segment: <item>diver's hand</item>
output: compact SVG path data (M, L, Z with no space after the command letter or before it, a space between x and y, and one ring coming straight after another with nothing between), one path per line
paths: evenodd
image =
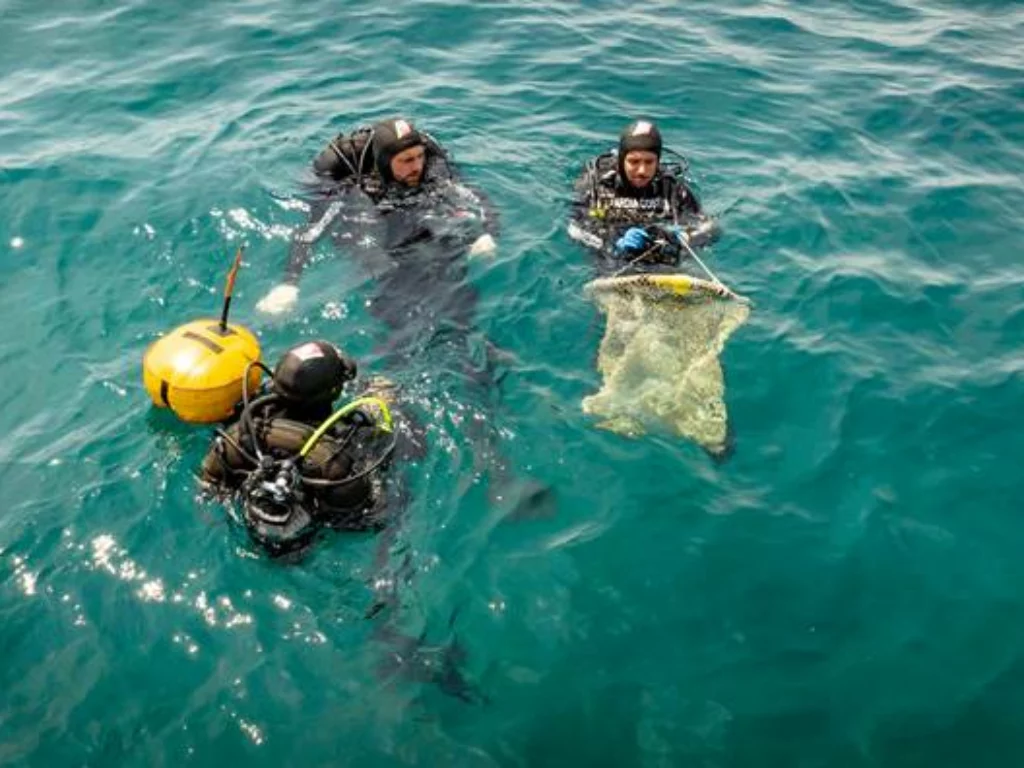
M490 256L495 253L497 245L495 239L489 234L482 235L473 242L469 250L469 256Z
M697 225L688 230L688 235L690 244L696 246L702 246L717 240L721 233L721 228L717 220L709 217L702 217L697 224Z
M257 310L269 314L283 314L293 309L297 302L299 290L297 286L289 283L284 283L276 286L256 304Z
M646 230L640 227L632 227L627 230L616 242L614 247L617 254L629 252L638 251L644 248L650 240L650 236Z
M690 240L690 232L685 228L678 225L674 225L667 228L667 231L676 239L679 244L688 245Z

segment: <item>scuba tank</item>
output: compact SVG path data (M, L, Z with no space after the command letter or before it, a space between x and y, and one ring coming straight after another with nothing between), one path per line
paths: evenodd
M379 502L378 470L385 466L395 448L389 407L381 398L360 397L335 410L332 403L356 373L356 365L328 342L312 341L288 349L270 375L268 391L251 400L245 390L238 420L225 430L220 430L202 466L202 477L208 484L232 490L239 498L242 520L253 538L274 553L289 551L309 541L323 524L367 528L367 515Z

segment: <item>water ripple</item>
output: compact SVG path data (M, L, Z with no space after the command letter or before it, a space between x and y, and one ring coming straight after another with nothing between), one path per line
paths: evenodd
M235 753L268 763L293 762L296 733L308 764L336 763L339 743L352 764L930 765L1019 763L1021 601L1018 511L1024 272L1018 265L1024 155L1022 11L1013 1L715 2L581 5L562 0L287 5L275 0L164 4L133 0L108 8L84 1L56 9L7 2L0 17L0 205L2 428L0 440L0 610L7 691L0 762L31 764L213 762ZM480 328L497 346L504 385L496 408L460 390L455 367L419 362L396 374L426 426L432 451L407 474L411 501L401 524L385 538L327 534L300 562L273 563L256 552L222 505L198 498L193 474L210 436L150 410L136 367L144 348L164 329L217 310L224 273L237 243L248 245L233 310L273 356L297 338L327 335L343 343L369 372L384 362L365 302L369 283L341 252L319 248L304 282L300 313L276 324L254 313L255 300L281 277L289 239L305 218L297 181L327 136L360 123L401 112L437 134L502 212L497 258L472 267ZM706 256L716 273L755 300L753 315L723 354L736 453L723 465L661 435L629 441L593 428L579 404L594 388L600 317L581 293L591 265L563 229L570 184L587 157L610 146L625 121L641 113L657 119L670 143L686 153L706 207L721 214L725 236ZM555 489L555 514L495 503L471 430L492 429L517 472ZM445 694L462 685L490 702L477 708Z

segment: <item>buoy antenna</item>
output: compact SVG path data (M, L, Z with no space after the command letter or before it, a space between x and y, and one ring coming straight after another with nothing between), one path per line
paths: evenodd
M233 292L237 275L242 262L244 250L244 245L240 245L238 249L232 266L227 276L224 297L224 301L220 323L220 329L223 334L227 331L227 321Z

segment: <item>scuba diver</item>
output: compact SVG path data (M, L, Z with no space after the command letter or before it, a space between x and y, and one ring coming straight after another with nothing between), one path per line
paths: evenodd
M371 229L370 238L388 251L417 240L430 239L440 229L450 236L452 228L462 235L471 223L478 223L471 242L465 244L469 256L494 254L499 223L493 206L484 194L461 183L452 158L432 136L419 130L408 120L394 117L332 138L313 162L314 194L308 225L294 238L283 281L257 303L257 309L270 314L287 313L298 300L298 283L316 242L330 231L336 242L364 239ZM396 223L393 213L411 210L415 214L429 213L433 225L409 227L407 215Z
M749 317L748 301L730 290L708 267L695 250L712 242L719 234L718 224L706 214L686 177L686 159L664 147L660 130L649 120L635 120L621 132L617 148L590 161L576 183L568 235L597 252L599 277L584 287L604 316L604 328L596 360L601 387L581 402L584 413L598 419L595 426L635 438L653 429L677 434L701 445L718 462L732 451L732 435L725 402L725 376L719 356L729 336ZM704 274L688 274L683 265L697 269ZM676 162L663 162L664 153L671 154Z
M652 121L638 120L631 123L622 131L617 148L607 152L588 162L577 181L568 231L571 237L600 253L602 271L623 274L632 271L656 271L667 266L676 266L684 255L692 255L692 249L711 242L718 234L717 224L704 213L697 197L685 180L686 162L682 156L663 147L660 131ZM662 162L663 151L672 154L678 162Z
M408 578L411 565L409 552L390 565L405 500L401 485L384 479L392 460L407 462L425 457L424 429L396 412L396 386L378 377L369 380L356 398L335 409L335 399L357 379L357 365L329 341L313 340L298 345L284 352L263 390L251 399L246 389L237 419L217 434L203 462L200 477L209 490L240 500L241 517L251 537L274 557L300 552L323 527L355 531L385 531L376 545L375 578L371 580L374 598L365 618L376 620L372 637L388 650L379 670L385 681L399 679L436 684L446 693L472 704L481 699L475 685L464 677L458 666L464 654L454 634L455 611L449 622L450 643L431 645L421 636L409 636L399 629L397 581Z
M201 479L209 490L239 497L241 517L252 538L274 555L301 549L324 525L347 530L378 530L383 527L388 499L384 478L401 435L404 452L410 448L406 427L395 423L393 386L372 380L359 397L336 409L333 403L357 374L356 364L333 345L325 341L307 341L286 351L272 372L260 363L253 363L270 374L270 382L253 398L245 386L238 416L226 429L219 429L201 467Z
M380 365L397 373L429 367L439 377L453 375L455 382L440 384L446 394L465 386L474 405L487 406L496 392L497 366L502 354L475 328L478 294L469 277L469 257L493 252L500 223L486 195L462 183L453 161L436 140L404 119L388 119L334 138L312 163L316 181L308 225L295 234L283 283L272 290L256 306L272 315L290 310L297 300L299 279L318 241L329 238L338 249L350 255L373 283L364 306L386 329L375 352ZM531 504L549 492L530 484L517 486L501 451L501 437L484 417L469 420L468 426L476 460L496 471L495 497L521 499Z

